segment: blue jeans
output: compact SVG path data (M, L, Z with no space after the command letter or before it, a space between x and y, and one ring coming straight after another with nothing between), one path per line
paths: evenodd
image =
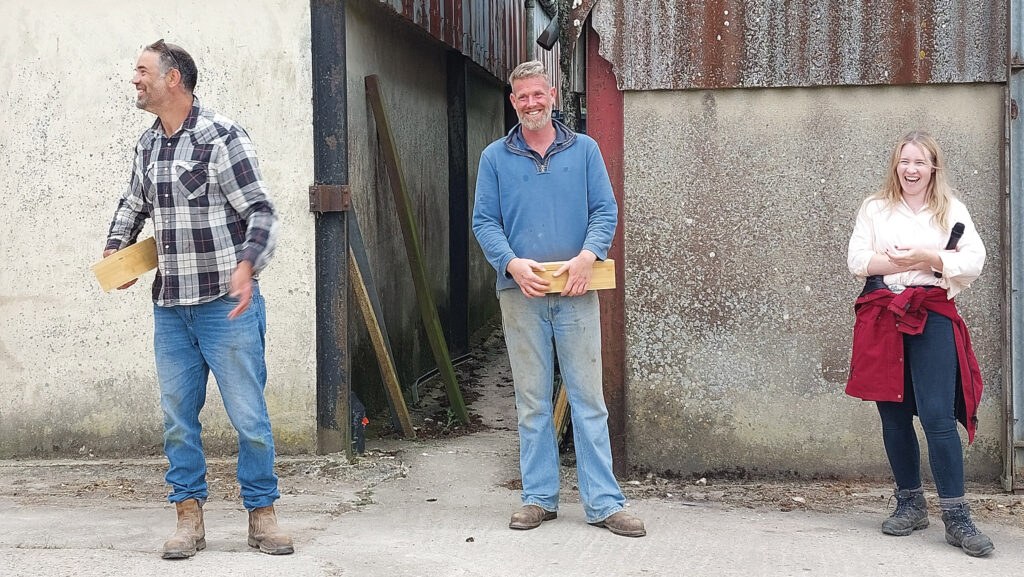
M175 503L194 498L203 501L207 498L206 463L202 445L199 415L205 403L208 375L212 371L218 385L228 417L239 436L237 474L244 506L249 510L270 505L279 497L277 478L273 472L274 446L269 418L263 394L267 375L264 357L265 303L255 283L252 300L247 310L235 320L228 320L227 315L237 304L238 300L225 295L211 302L188 306L154 307L155 326L154 345L164 421L164 449L170 465L165 480L173 488L168 500Z
M904 400L900 402L878 402L877 407L881 418L884 444L897 487L902 490L921 487L920 453L917 435L913 425L915 407L926 436L929 452L929 461L939 498L955 498L964 496L964 468L961 444L955 413L958 362L951 319L930 311L922 335L903 335L905 373Z
M522 502L557 512L559 496L559 457L553 418L553 384L554 356L557 351L559 365L571 411L580 495L588 522L595 523L623 509L625 499L613 474L607 418L602 385L600 318L597 292L591 291L578 297L565 297L555 294L528 299L517 289L499 291L504 333L514 380L520 443L520 464L523 488Z

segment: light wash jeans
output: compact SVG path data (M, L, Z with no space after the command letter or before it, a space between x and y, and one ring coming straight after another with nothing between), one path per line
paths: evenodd
M154 345L164 421L164 449L170 465L165 480L173 488L168 500L175 503L194 498L202 502L207 498L206 463L202 446L199 414L205 404L208 375L212 371L219 387L229 419L239 435L237 474L244 506L249 510L270 505L279 497L278 480L273 472L274 444L263 392L267 376L264 357L265 303L255 283L249 308L235 320L228 320L227 315L237 304L237 300L226 295L212 302L188 306L154 307L155 326Z
M557 350L559 366L570 405L576 455L579 491L588 523L596 523L623 509L625 499L613 474L606 408L603 394L599 303L595 290L578 297L565 297L555 294L532 298L525 297L519 289L499 291L504 333L514 380L520 442L520 461L523 490L522 503L537 505L548 511L557 511L559 496L559 457L553 418L553 382L554 356Z

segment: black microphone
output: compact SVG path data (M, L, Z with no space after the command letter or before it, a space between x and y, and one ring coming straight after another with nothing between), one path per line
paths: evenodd
M945 250L951 250L955 249L964 232L965 227L963 223L957 221L952 228L949 238L945 247ZM937 278L942 278L942 273L938 272L933 272L934 276Z

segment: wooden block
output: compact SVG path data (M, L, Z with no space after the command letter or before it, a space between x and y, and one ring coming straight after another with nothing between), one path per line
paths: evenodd
M109 291L135 279L147 272L157 267L158 261L156 245L154 238L150 237L118 251L108 256L94 265L92 269L104 291Z
M615 289L615 264L613 258L602 261L595 261L589 290ZM551 276L564 264L564 261L539 263L545 268L545 272L537 272L538 276L550 282L548 293L559 293L563 290L569 274L565 271L558 277Z
M564 435L569 419L570 409L565 388L564 381L558 385L554 407L553 415L556 438L559 444L560 444Z

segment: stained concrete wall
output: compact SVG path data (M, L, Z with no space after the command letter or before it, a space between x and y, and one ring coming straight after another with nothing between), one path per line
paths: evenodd
M681 473L727 470L768 473L790 471L808 475L888 475L875 405L844 396L853 326L852 304L861 287L846 269L846 247L860 201L880 186L894 141L913 128L930 130L948 154L951 181L971 212L989 254L983 276L957 299L970 330L986 386L976 441L965 453L970 478L993 480L1000 472L1001 374L1001 313L1000 188L1003 94L1001 85L933 85L929 86L697 91L626 92L625 101L625 207L628 454L633 467Z
M365 93L365 76L374 74L379 77L401 165L412 202L429 283L442 323L447 322L449 307L465 307L468 303L451 303L448 298L449 260L449 201L448 140L445 48L417 27L382 8L377 2L359 0L348 3L347 32L350 179L353 200L380 299L400 382L408 392L414 380L436 366L423 326L393 195L378 146L375 121ZM467 115L471 190L475 179L476 164L483 148L501 135L501 88L474 74L470 76ZM377 362L361 318L354 308L350 324L353 387L370 408L384 407L385 399ZM470 247L470 332L487 320L476 313L476 304L494 302L492 270L473 243ZM498 120L488 117L496 109Z
M162 427L152 349L151 272L129 290L103 294L89 267L100 258L112 214L128 180L134 144L155 117L134 107L133 69L142 46L162 37L186 47L196 58L200 73L196 92L202 103L240 122L252 137L282 223L278 251L260 283L268 306L267 359L269 374L266 396L280 452L310 451L314 448L315 334L312 218L309 214L307 188L313 179L309 3L268 0L209 2L187 0L160 7L112 0L84 4L68 0L34 2L0 1L0 149L0 229L0 382L0 457L54 453L160 453ZM213 452L233 452L238 445L212 382L204 419L206 446Z
M492 141L504 136L505 93L503 87L492 77L481 72L469 73L468 89L467 122L468 173L470 208L467 217L471 222L480 155ZM495 290L496 272L486 260L471 230L467 241L469 245L470 294L468 320L471 330L482 326L499 312Z
M268 401L279 452L309 452L315 448L315 331L313 218L308 209L307 186L313 182L310 27L308 3L274 1L201 3L185 1L155 12L127 2L108 0L83 9L77 2L55 1L42 5L0 0L0 86L6 105L0 109L0 153L11 161L0 166L1 224L9 233L0 238L0 456L73 453L116 454L160 453L162 427L152 350L152 306L149 294L152 272L130 290L103 294L88 267L99 259L113 210L126 185L135 141L155 118L135 108L131 72L142 46L161 37L185 46L196 58L200 73L196 93L202 103L240 122L253 138L282 223L276 256L260 282L268 307ZM425 339L390 190L386 185L363 87L363 75L374 73L382 78L414 203L436 302L446 318L448 263L447 133L443 46L370 0L348 2L351 184L404 385L434 365ZM479 150L501 134L501 86L474 74L470 97L470 172L475 173ZM379 374L357 311L352 307L353 386L381 396ZM206 447L212 452L234 452L236 440L212 380L204 418ZM485 321L489 298L493 312L493 273L478 254L471 253L471 331Z

